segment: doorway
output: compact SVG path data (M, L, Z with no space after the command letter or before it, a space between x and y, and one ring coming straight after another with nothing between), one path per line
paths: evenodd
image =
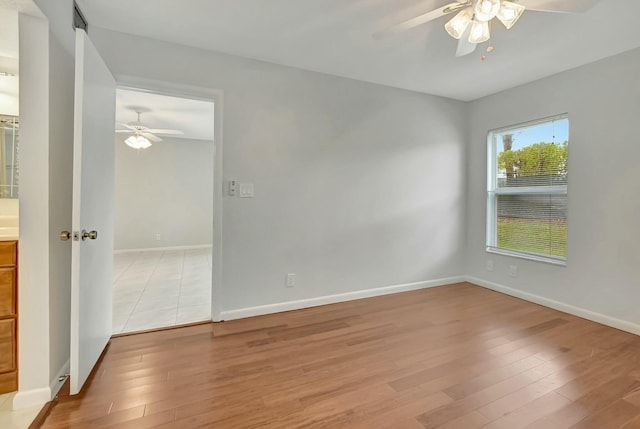
M214 123L215 105L213 101L179 97L130 88L118 88L116 95L115 189L114 265L113 299L113 334L128 333L211 320L214 156Z

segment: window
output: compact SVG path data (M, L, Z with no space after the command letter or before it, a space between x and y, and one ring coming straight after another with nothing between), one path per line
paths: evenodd
M554 117L491 131L488 137L487 244L487 251L558 264L566 265L567 235L567 196L569 121L566 114Z

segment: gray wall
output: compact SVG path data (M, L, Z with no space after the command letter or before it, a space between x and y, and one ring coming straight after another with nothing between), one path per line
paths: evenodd
M467 105L460 102L171 44L93 28L92 37L113 73L117 76L135 76L181 84L224 90L224 177L255 184L255 199L225 197L223 207L222 310L229 310L460 275L464 251L465 204L464 155ZM284 287L286 273L297 273L297 287Z
M70 340L70 242L62 243L58 237L61 230L71 228L71 182L73 135L73 96L74 74L73 47L74 33L71 26L72 1L64 0L53 4L37 1L51 21L20 15L20 64L21 173L19 267L19 391L14 400L14 406L19 408L39 405L51 399L50 388L56 391L61 386L56 377L68 371Z
M640 85L636 82L640 71L640 49L629 52L475 101L471 104L468 152L468 221L467 274L518 290L636 324L640 323L638 276L640 229L637 224L640 217L640 144L637 131L640 97ZM488 130L568 111L570 121L568 211L568 245L567 266L563 267L490 254L485 251L486 189L486 138ZM518 265L518 278L508 277L508 265ZM494 260L494 272L488 272L484 267L488 258Z
M71 243L61 241L58 234L63 230L71 230L73 153L74 62L74 58L55 37L50 37L50 114L49 165L49 234L49 260L50 282L49 288L50 310L50 374L53 383L58 373L68 365L70 346L71 271Z
M49 318L50 313L49 288L49 194L48 190L49 156L49 101L50 93L48 71L50 60L49 33L46 21L34 17L20 15L20 63L31 67L21 67L20 80L20 103L21 147L20 160L21 177L19 207L20 223L18 290L18 323L19 391L47 388L50 381ZM44 402L51 399L46 391L37 401ZM33 405L27 397L27 405ZM14 398L20 402L21 396Z
M120 134L116 136L115 165L115 250L179 246L210 245L212 237L213 193L213 141L174 139L165 137L159 142L144 150L136 150L127 146L123 141L129 136ZM156 234L160 234L161 239L156 241Z

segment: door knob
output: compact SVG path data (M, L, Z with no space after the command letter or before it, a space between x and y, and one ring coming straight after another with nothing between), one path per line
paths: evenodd
M60 240L64 241L68 241L71 237L72 236L71 232L64 230L66 231L61 231L60 236Z
M97 239L98 235L98 232L95 230L89 231L83 230L82 233L81 237L83 241L87 239L88 238L92 240L93 240Z

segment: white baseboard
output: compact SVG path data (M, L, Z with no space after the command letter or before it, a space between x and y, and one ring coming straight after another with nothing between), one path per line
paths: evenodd
M428 288L446 285L465 281L464 275L446 278L377 288L324 296L306 299L232 310L221 311L221 320L231 320L300 309L354 300Z
M472 276L466 276L465 280L470 283L525 300L567 313L611 327L625 331L636 335L640 335L640 325L575 306L509 287L477 278Z
M50 384L50 389L51 395L50 399L53 399L58 393L58 392L66 380L67 379L66 375L69 374L70 366L70 362L68 359L51 381ZM65 377L61 382L60 377Z
M122 249L114 250L114 254L141 252L155 251L180 250L201 249L212 248L212 244L204 244L200 245L180 246L160 247L148 248L126 249Z
M46 403L51 400L51 391L48 387L46 388L33 389L24 391L18 391L14 397L13 402L13 410L26 409L26 408L41 407Z

